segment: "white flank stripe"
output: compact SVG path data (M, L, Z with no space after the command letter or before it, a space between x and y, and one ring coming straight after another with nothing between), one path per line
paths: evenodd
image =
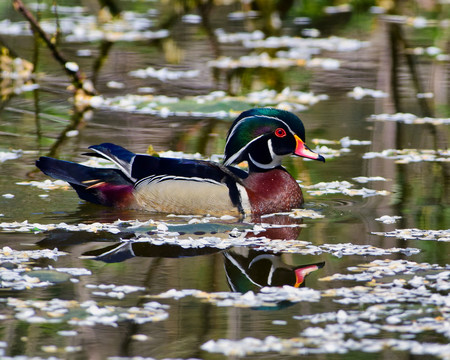
M251 212L251 206L249 198L246 190L242 185L238 184L237 183L237 188L240 195L241 205L243 210L245 214L250 214Z

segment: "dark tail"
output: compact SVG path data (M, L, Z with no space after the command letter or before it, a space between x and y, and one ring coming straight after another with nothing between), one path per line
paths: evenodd
M64 180L70 184L77 192L80 198L93 203L110 206L125 207L132 196L133 184L120 170L108 168L96 168L86 166L72 162L60 160L48 157L41 157L36 162L36 166L45 174L56 179Z

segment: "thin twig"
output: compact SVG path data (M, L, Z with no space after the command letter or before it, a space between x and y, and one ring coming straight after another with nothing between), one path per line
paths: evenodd
M73 80L73 85L78 89L83 89L83 78L78 70L74 71L66 66L67 60L54 44L49 37L41 27L38 22L30 11L26 7L21 0L12 0L15 10L19 12L27 19L31 26L34 32L38 33L47 46L50 50L54 58L63 66L65 71Z

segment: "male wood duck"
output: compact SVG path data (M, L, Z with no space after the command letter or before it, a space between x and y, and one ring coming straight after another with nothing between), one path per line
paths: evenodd
M153 212L181 214L198 214L246 216L258 217L263 214L287 211L300 206L303 202L302 192L297 182L281 165L282 159L288 155L295 155L324 162L323 156L311 151L305 144L305 130L302 121L295 115L287 111L270 108L257 108L242 112L233 123L226 138L224 162L222 164L208 161L156 157L143 154L136 154L114 144L105 143L88 147L95 153L87 154L107 159L114 163L118 168L94 168L71 162L41 156L35 165L47 175L57 179L65 180L75 189L81 199L97 204L132 209L142 209ZM248 172L232 166L244 161L248 162Z

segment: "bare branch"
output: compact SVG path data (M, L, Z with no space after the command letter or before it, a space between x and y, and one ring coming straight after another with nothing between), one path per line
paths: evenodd
M83 89L84 79L79 70L75 70L69 66L67 66L68 61L58 49L45 32L41 27L36 19L23 3L22 0L12 0L15 10L19 12L27 19L31 26L33 31L39 35L45 43L50 50L53 56L63 67L66 73L72 78L72 82L76 89L82 89L88 93L93 93L88 89Z

